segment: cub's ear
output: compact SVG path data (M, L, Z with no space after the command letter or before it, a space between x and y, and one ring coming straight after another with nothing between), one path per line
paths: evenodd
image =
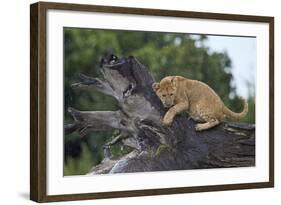
M153 82L152 87L155 92L160 88L160 84L158 83L154 83Z
M177 87L177 83L179 79L179 77L178 76L174 76L171 80L172 87L176 88Z

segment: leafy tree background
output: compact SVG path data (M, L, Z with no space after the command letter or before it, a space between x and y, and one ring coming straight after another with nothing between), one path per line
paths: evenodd
M134 56L148 68L157 82L167 75L180 75L192 79L196 79L204 82L211 86L218 94L226 105L234 111L240 111L243 105L237 94L233 79L231 64L231 60L226 53L211 52L205 44L209 37L205 35L199 35L195 38L188 34L128 31L99 30L95 29L64 28L64 124L68 123L73 120L66 110L70 106L82 110L117 110L117 104L114 99L94 91L87 91L75 90L70 87L72 83L77 82L79 73L83 73L90 76L99 76L99 63L101 58L105 55L113 53L119 56ZM86 174L93 165L100 163L103 158L103 151L102 146L111 139L114 135L119 134L117 130L110 132L91 133L82 138L76 133L64 136L64 175L77 175ZM243 121L253 123L255 122L255 90L252 85L248 82L248 92L249 112L247 116ZM131 150L121 148L117 145L112 148L113 155L122 155Z

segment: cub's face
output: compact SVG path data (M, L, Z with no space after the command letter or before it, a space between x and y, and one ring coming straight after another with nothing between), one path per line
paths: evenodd
M173 82L173 78L169 77L166 77L159 82L161 83L155 83L152 85L153 89L162 102L164 106L164 107L169 108L175 105L176 89L175 83Z

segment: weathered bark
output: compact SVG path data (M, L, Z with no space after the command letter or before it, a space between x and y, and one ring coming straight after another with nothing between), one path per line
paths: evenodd
M154 80L146 68L136 58L132 57L118 59L116 56L112 55L102 60L101 65L101 72L103 75L103 79L89 77L81 74L81 83L72 84L74 88L93 89L114 97L118 102L120 109L116 111L79 111L69 107L69 111L72 115L75 123L65 126L65 133L77 131L82 135L92 131L114 129L120 129L120 134L116 138L104 145L104 160L98 165L93 168L88 174L114 173L173 170L230 167L255 166L255 126L251 124L239 123L222 123L217 127L201 132L195 131L195 122L185 114L177 115L171 127L167 127L162 124L163 115L167 111L153 91L151 86ZM110 151L110 146L117 143L123 143L124 146L128 146L133 148L132 152L124 156L117 158L112 157Z

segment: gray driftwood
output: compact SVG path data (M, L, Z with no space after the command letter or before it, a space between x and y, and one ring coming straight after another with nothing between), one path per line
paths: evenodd
M163 116L167 110L163 107L160 101L153 91L151 86L154 80L146 67L139 62L136 58L132 57L118 59L116 56L112 55L102 60L101 67L102 78L96 78L80 75L81 82L73 84L73 88L88 89L92 89L97 91L114 97L119 104L119 110L113 111L80 111L73 108L68 109L74 119L73 124L65 125L65 134L70 133L75 131L79 132L82 136L88 133L102 130L119 129L121 133L111 141L104 145L104 160L98 165L89 170L89 174L116 173L172 170L233 167L255 166L255 126L251 124L239 123L222 123L218 126L212 129L201 132L196 132L194 127L196 123L185 114L177 115L171 127L166 127L161 123ZM110 147L117 143L121 143L125 146L131 147L133 151L127 155L117 158L111 156Z

